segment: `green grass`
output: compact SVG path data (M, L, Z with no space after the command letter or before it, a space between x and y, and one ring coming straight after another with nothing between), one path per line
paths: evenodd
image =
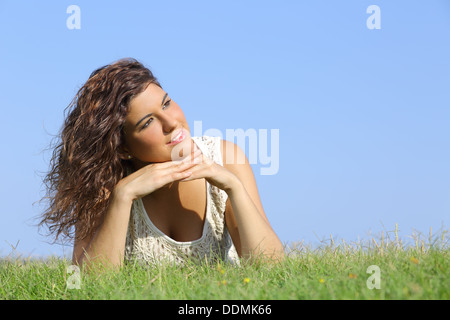
M189 299L354 299L450 299L450 287L449 252L444 232L439 238L418 241L406 247L399 239L373 239L365 245L341 243L337 246L332 238L328 244L315 248L301 244L291 247L287 259L279 264L255 263L244 263L239 267L223 264L188 264L183 267L165 266L149 268L135 264L126 265L122 270L97 274L80 273L80 289L70 289L67 284L71 274L66 272L71 261L59 258L49 258L45 260L24 259L7 257L0 260L0 299ZM371 274L365 272L371 264L380 267L380 289L369 289L366 283Z

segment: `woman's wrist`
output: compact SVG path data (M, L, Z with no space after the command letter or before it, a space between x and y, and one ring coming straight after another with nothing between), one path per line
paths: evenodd
M113 191L111 196L112 196L114 200L117 200L131 203L134 199L133 195L124 187L118 186L116 186Z
M227 194L229 197L233 195L234 193L238 192L242 192L242 188L244 188L243 184L242 183L239 178L235 177L236 178L233 178L229 184L229 186L223 190L227 193Z

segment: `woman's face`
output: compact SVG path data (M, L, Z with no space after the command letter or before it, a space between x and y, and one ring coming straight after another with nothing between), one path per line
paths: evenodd
M170 161L180 157L184 157L183 151L175 152L180 150L194 150L189 128L183 112L177 103L173 101L165 91L155 84L150 84L144 91L136 96L130 101L128 114L124 125L125 143L124 151L126 152L125 160L130 155L135 168L138 169L150 163ZM174 153L178 154L174 158Z

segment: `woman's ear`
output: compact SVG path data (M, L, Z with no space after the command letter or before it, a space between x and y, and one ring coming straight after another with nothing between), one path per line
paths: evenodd
M118 155L120 159L125 160L131 160L133 158L132 156L126 147L126 146L121 145L118 149Z

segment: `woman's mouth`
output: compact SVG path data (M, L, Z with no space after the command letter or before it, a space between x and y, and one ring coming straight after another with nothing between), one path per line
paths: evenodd
M169 143L166 144L169 145L173 145L177 144L181 142L185 139L186 135L186 133L184 129L182 129L178 131Z

